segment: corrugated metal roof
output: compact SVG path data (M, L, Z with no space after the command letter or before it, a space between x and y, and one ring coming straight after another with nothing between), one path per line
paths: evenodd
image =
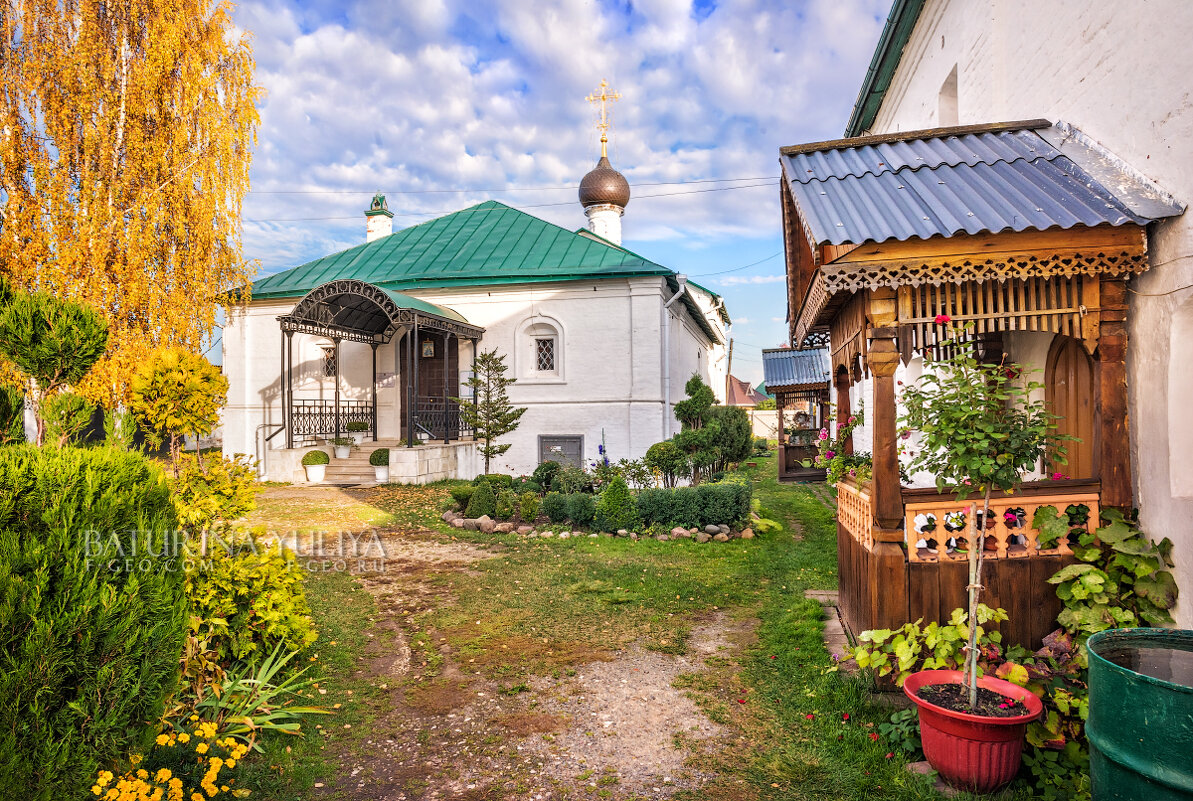
M393 234L256 281L251 289L254 298L297 297L328 281L348 278L360 280L388 289L452 285L512 283L650 275L670 275L674 272L620 247L580 235L495 201L490 201L398 231Z
M914 133L825 143L809 148L784 148L781 157L786 183L815 245L875 242L955 235L1133 223L1139 225L1183 212L1183 206L1086 138L1079 146L1074 145L1074 128L1060 125L1040 130L1048 122L1042 120L1012 131L1000 124L985 132L967 128L953 136L944 128L920 138Z
M764 375L764 380L768 393L779 387L797 385L824 384L829 382L831 374L828 349L795 350L789 349L769 349L762 351Z

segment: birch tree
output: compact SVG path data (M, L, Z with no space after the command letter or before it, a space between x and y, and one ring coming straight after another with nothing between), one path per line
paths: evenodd
M211 336L224 291L247 282L253 271L241 254L240 216L259 116L255 105L261 91L253 85L254 63L248 36L233 25L230 3L207 0L0 0L0 269L17 288L44 291L97 308L110 331L110 348L76 390L94 400L126 401L129 376L151 351L163 345L197 350Z

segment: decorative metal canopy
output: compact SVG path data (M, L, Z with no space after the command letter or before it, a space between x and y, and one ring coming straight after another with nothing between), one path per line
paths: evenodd
M295 307L291 313L278 318L283 331L320 335L335 339L375 344L388 343L401 328L417 324L419 328L448 332L467 339L479 339L485 329L470 324L458 313L402 293L391 291L360 280L344 279L325 283L310 291Z

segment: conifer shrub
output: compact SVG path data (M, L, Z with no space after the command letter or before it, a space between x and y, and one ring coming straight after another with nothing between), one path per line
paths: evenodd
M195 557L186 575L185 587L194 614L205 620L225 621L224 625L216 625L208 644L226 666L234 663L257 664L281 644L285 653L301 651L317 639L303 585L303 571L294 553L277 543L266 543L251 532L226 529L208 535L206 553Z
M463 511L467 509L471 498L476 489L476 485L469 484L450 488L449 493L459 506L460 510Z
M568 516L576 527L586 527L592 524L596 515L596 498L589 493L577 492L566 496Z
M543 498L541 506L542 511L552 523L564 523L568 518L568 509L567 496L558 492L550 492Z
M236 520L256 508L256 466L239 459L227 459L220 455L207 455L200 464L194 455L188 453L178 459L178 477L169 480L180 524L196 532L217 522Z
M496 489L512 489L514 482L514 476L506 474L486 474L477 476L474 480L474 484L478 483L482 480L487 480L490 485Z
M633 530L639 527L641 523L634 499L624 479L617 475L607 486L597 500L595 520L597 527L604 531L616 531L620 529Z
M669 525L674 526L676 522L673 512L673 501L675 490L660 488L650 488L639 491L636 500L639 516L645 525Z
M524 522L528 524L533 524L539 513L541 500L536 491L527 491L522 494L519 499L519 515Z
M24 396L21 391L13 387L0 385L0 445L22 442L25 438L24 425Z
M469 518L477 518L487 515L491 517L496 514L496 496L490 483L483 479L476 483L474 491L469 500L465 514Z
M556 472L560 469L561 465L555 461L549 460L543 462L535 468L531 477L532 481L544 488L549 488Z
M513 515L518 498L511 490L501 489L496 494L496 502L495 506L496 518L500 520L509 520Z
M672 490L672 523L688 528L706 525L703 521L703 515L702 504L697 487L680 487Z
M60 447L80 444L84 433L90 425L95 409L95 404L72 392L60 392L43 399L42 412L44 420L44 443Z
M149 745L166 700L178 681L179 660L188 627L181 561L162 557L176 552L176 516L163 471L140 455L112 449L39 449L27 444L0 449L0 797L41 801L89 797L97 770Z

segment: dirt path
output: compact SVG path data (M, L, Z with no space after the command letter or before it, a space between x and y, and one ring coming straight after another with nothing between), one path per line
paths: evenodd
M426 537L393 534L385 536L386 570L361 579L377 600L379 613L360 674L383 691L371 732L363 740L340 754L345 773L324 789L354 800L413 801L427 799L469 799L666 798L681 789L699 789L717 777L692 767L693 757L719 748L729 733L709 720L675 683L680 675L702 672L709 657L732 655L750 635L749 627L721 616L692 629L686 655L674 656L647 651L637 646L613 653L612 660L582 664L555 677L540 677L507 689L455 663L446 639L431 631L412 635L415 615L430 606L450 602L439 576L445 571L462 570L494 553L462 543L445 543Z

